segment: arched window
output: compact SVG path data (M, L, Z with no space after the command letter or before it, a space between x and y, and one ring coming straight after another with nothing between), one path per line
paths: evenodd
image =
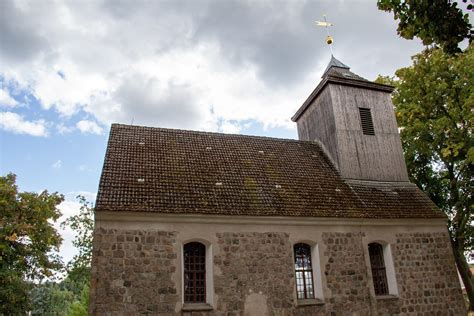
M206 247L202 244L198 242L191 242L183 246L184 247L184 303L205 303L206 301Z
M311 254L311 247L308 245L303 243L299 243L294 245L295 271L296 277L296 281L297 299L313 299L314 297L313 276Z
M378 243L370 243L368 246L371 266L375 293L377 295L385 295L389 294L389 289L387 280L387 276L384 258L383 251L383 246Z

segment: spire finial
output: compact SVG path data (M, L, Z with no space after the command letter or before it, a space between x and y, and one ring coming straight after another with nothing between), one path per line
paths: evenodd
M316 25L318 26L322 26L326 28L327 35L326 40L326 42L329 46L331 53L332 57L333 56L333 52L332 47L333 39L329 34L328 26L332 26L335 24L327 22L327 18L325 14L324 16L323 14L324 22L318 21L316 21Z

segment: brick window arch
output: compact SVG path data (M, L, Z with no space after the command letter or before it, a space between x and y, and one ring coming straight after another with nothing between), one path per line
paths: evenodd
M191 242L184 245L183 258L184 256L184 303L206 303L206 246L198 242Z
M373 280L375 295L389 295L389 288L387 280L387 274L385 264L383 246L378 243L370 243L368 246Z
M311 247L307 244L303 243L299 243L294 245L294 249L295 271L296 281L297 299L314 299L313 274L311 254Z

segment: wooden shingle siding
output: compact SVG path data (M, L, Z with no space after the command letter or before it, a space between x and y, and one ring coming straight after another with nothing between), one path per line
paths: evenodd
M368 89L390 93L392 92L394 88L390 86L371 82L353 73L347 69L332 67L324 74L322 80L312 92L295 114L291 119L296 123L300 118L311 105L313 102L326 87L329 83L341 85L361 88Z
M327 87L331 92L331 97L335 120L337 138L338 168L343 178L382 181L409 181L392 104L389 94L385 92L340 85L331 84ZM359 107L370 109L375 135L364 135L360 121Z
M300 140L317 141L324 145L327 152L334 164L338 167L337 143L336 134L336 128L334 116L334 111L332 106L331 95L329 89L326 89L320 94L314 104L303 114L298 122L298 135Z
M348 67L333 57L326 70L321 81L293 117L293 121L297 122L299 139L320 143L344 179L351 179L382 181L397 181L408 182L408 175L405 164L397 126L390 97L393 87L368 81L350 71Z

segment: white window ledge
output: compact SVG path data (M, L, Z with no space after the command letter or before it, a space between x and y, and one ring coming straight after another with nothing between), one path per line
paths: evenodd
M185 303L184 305L183 303L182 311L209 311L213 310L213 307L211 305L204 303Z
M398 300L399 298L398 296L394 295L376 295L376 299L379 300Z
M319 299L300 299L298 300L297 301L297 305L298 307L303 306L323 305L324 305L324 301Z

